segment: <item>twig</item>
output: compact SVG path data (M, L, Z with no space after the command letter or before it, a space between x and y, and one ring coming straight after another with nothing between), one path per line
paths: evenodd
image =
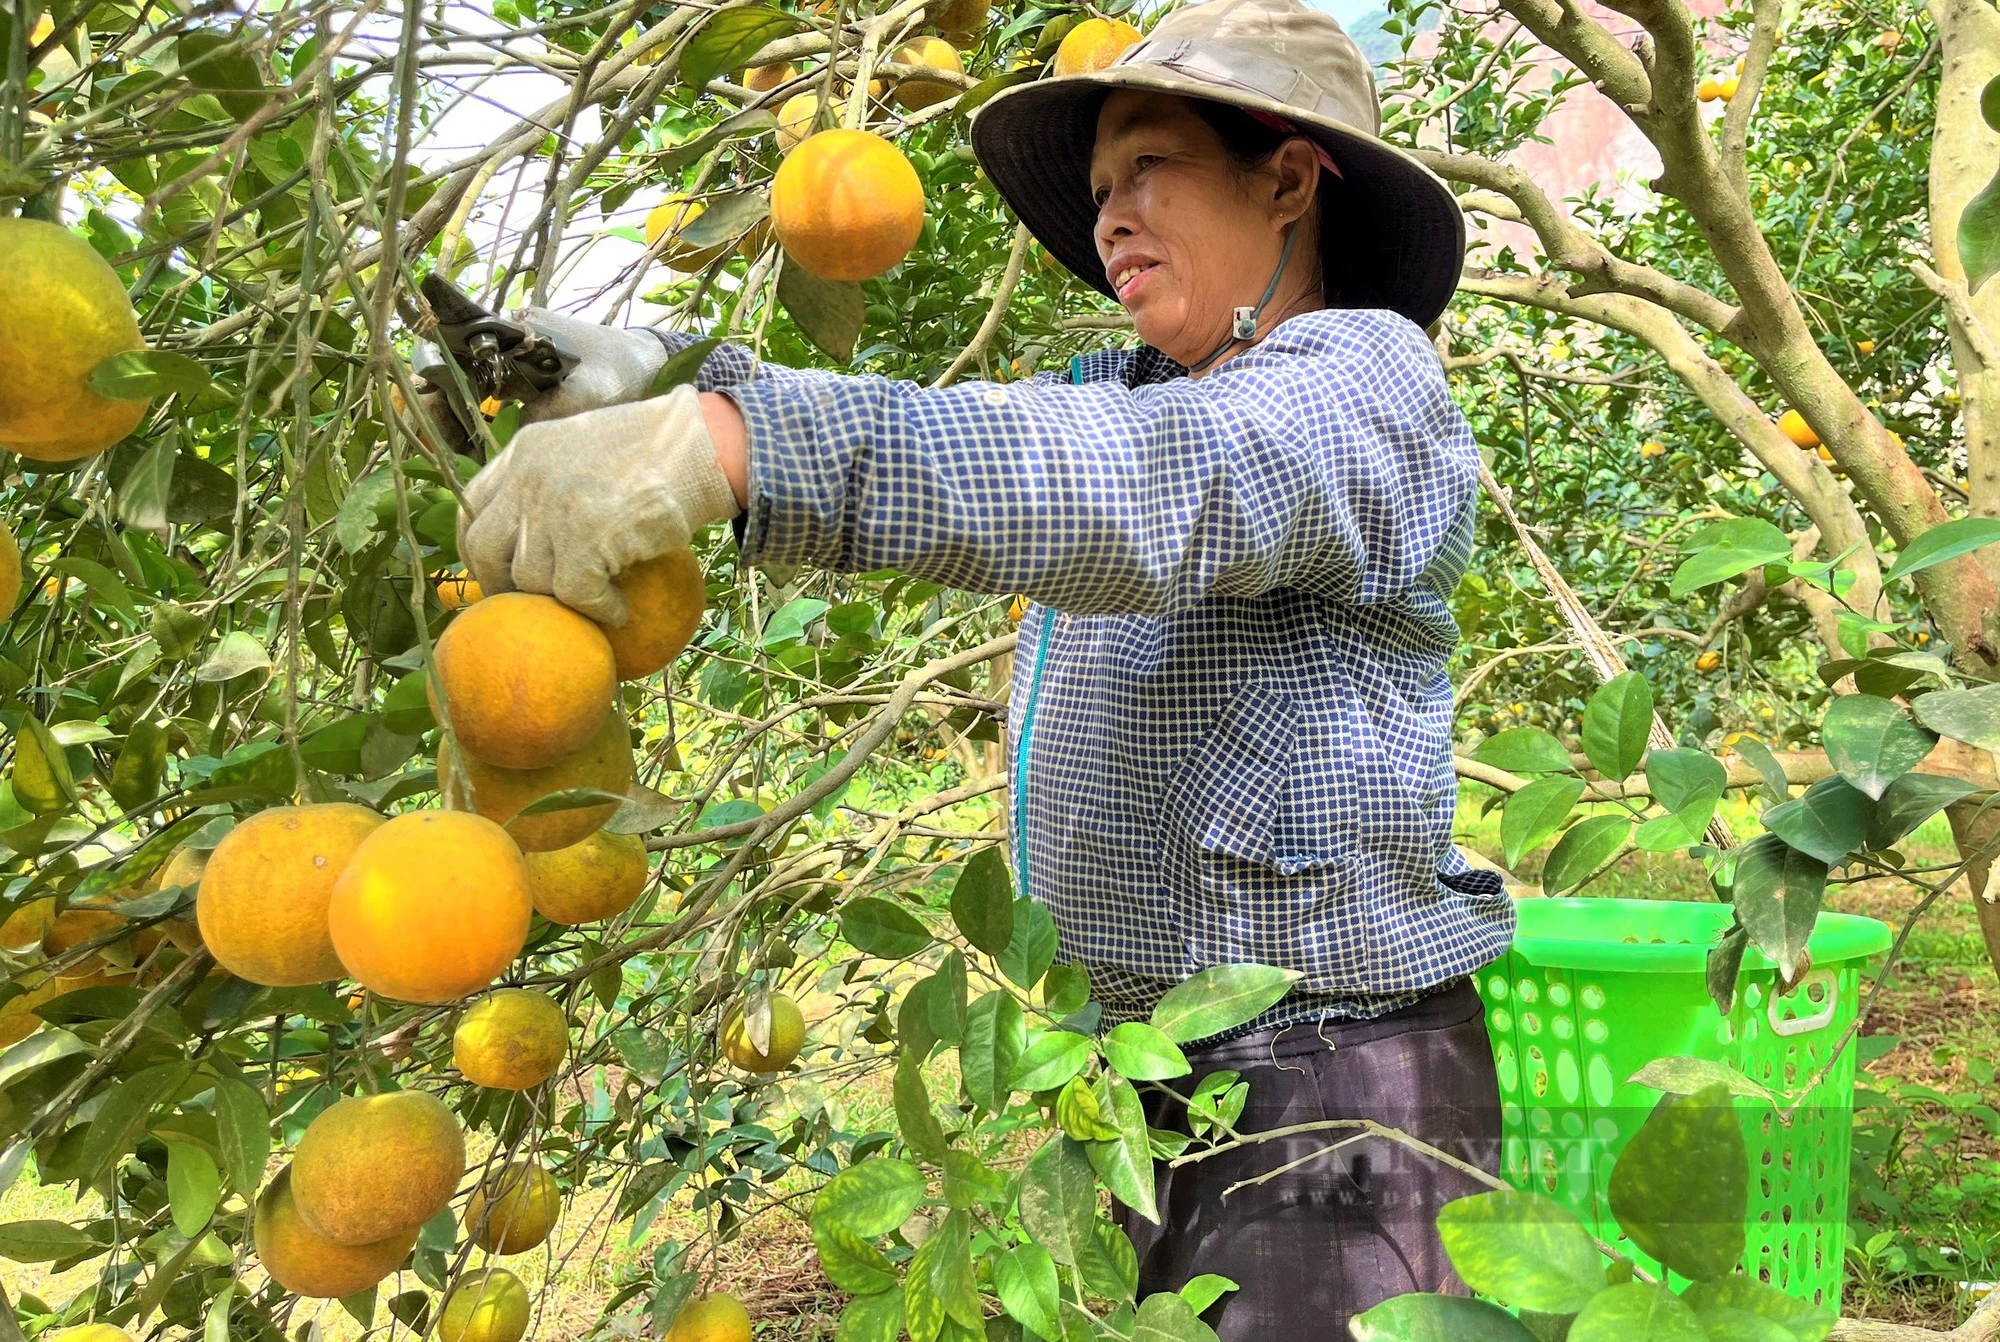
M1010 255L984 320L972 339L933 384L933 388L949 387L964 370L983 354L997 332L1022 271L1031 237L1025 224L1017 226Z

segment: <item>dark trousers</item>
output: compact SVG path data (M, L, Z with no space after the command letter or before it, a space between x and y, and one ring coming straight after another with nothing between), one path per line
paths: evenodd
M1239 1283L1202 1316L1225 1342L1347 1342L1349 1318L1390 1297L1414 1291L1466 1293L1442 1251L1434 1220L1443 1204L1485 1188L1469 1176L1388 1140L1368 1136L1252 1187L1228 1189L1357 1134L1337 1130L1284 1137L1176 1168L1155 1164L1160 1226L1118 1209L1139 1261L1139 1299L1211 1272ZM1250 1092L1236 1132L1249 1134L1331 1119L1364 1118L1400 1130L1489 1172L1497 1172L1501 1133L1498 1091L1480 1000L1468 981L1375 1020L1296 1025L1187 1050L1194 1074L1169 1084L1184 1096L1204 1074L1224 1069L1240 1072ZM1187 1112L1181 1101L1143 1086L1148 1121L1153 1127L1187 1133Z

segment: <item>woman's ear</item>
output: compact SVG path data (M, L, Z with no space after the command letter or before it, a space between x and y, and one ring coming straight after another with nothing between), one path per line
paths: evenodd
M1296 136L1282 143L1273 154L1271 167L1275 174L1275 185L1272 202L1274 216L1278 222L1287 224L1308 214L1315 205L1320 168L1317 152L1307 139Z

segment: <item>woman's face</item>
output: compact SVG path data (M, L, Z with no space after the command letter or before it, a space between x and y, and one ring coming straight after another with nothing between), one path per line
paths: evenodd
M1114 90L1100 112L1091 164L1091 189L1099 210L1094 236L1105 273L1142 339L1185 365L1203 358L1229 335L1235 306L1255 305L1269 283L1283 248L1285 226L1311 208L1318 164L1310 147L1302 138L1286 142L1268 164L1246 174L1230 158L1219 135L1195 112L1189 99L1149 91ZM1315 272L1308 246L1300 245L1288 267L1295 274ZM1266 314L1282 312L1303 286L1283 284Z

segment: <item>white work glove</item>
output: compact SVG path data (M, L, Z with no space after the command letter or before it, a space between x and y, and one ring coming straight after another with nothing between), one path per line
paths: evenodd
M534 424L646 398L655 375L668 359L668 351L657 337L643 330L629 330L580 319L544 308L534 307L515 312L513 319L548 334L559 334L570 340L581 360L560 385L522 403L521 423Z
M718 462L695 389L685 384L665 396L593 410L520 429L506 450L468 483L458 525L459 552L487 593L517 590L548 594L603 624L621 628L628 618L624 599L611 582L629 566L689 544L694 528L735 517L740 507Z

